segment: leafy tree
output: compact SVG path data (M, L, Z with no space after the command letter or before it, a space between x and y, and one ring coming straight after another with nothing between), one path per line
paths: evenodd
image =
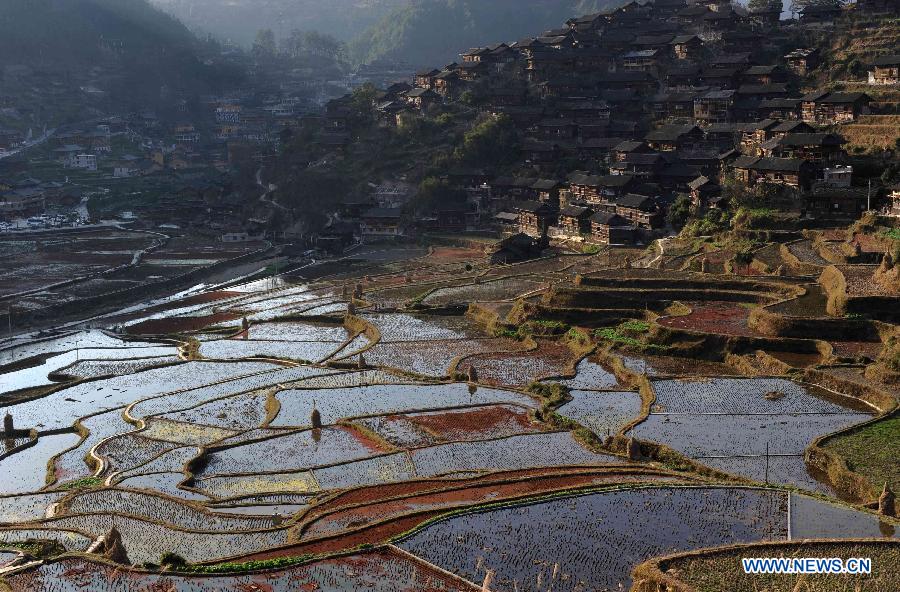
M489 117L477 123L465 134L462 146L458 147L455 153L457 160L467 164L484 167L501 166L514 162L518 157L520 142L514 123L508 115L501 115L496 117Z
M783 10L783 0L749 0L747 7L750 11L754 12L763 11L769 9L774 10L778 9L779 15Z
M270 29L263 29L258 31L252 49L254 56L260 59L270 59L275 57L276 53L276 40L274 32Z
M679 230L684 227L690 217L692 208L692 202L690 197L686 195L682 195L677 198L668 211L668 223L674 228Z
M796 14L802 12L802 10L808 7L841 7L845 3L844 0L791 0L791 6L790 6L792 14Z
M468 197L465 191L458 188L453 187L446 182L435 177L427 177L420 183L415 198L409 203L413 213L416 214L430 212L434 211L440 205L465 203Z
M294 59L298 59L310 56L328 59L337 62L343 62L346 58L346 48L344 44L330 35L320 33L316 31L303 31L294 29L282 45L282 53Z

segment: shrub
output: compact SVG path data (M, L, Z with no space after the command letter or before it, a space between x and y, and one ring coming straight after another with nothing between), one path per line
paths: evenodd
M650 327L649 323L644 321L635 320L631 320L624 323L619 326L621 330L640 333L644 333L649 331Z
M98 477L86 477L61 485L58 489L67 490L72 490L89 489L102 486L103 482L103 479Z

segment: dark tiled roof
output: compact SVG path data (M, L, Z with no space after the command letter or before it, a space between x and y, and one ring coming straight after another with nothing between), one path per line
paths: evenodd
M900 65L900 54L896 55L884 56L874 59L871 63L871 65L876 66L893 66Z
M610 212L596 212L590 219L592 223L614 227L623 226L631 226L628 220L617 214Z
M653 198L647 196L630 193L623 196L617 200L616 204L628 208L647 210L652 209L655 205Z
M571 205L566 207L561 210L559 215L562 217L567 217L578 218L586 215L590 215L592 212L591 208L586 207L576 206Z

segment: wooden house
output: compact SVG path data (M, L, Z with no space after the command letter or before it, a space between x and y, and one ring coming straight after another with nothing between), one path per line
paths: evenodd
M559 204L560 196L560 191L564 185L555 179L538 179L531 187L533 193L539 201Z
M558 144L550 142L527 139L523 141L522 150L523 157L526 164L535 165L549 165L557 161L561 151Z
M568 180L568 187L566 193L568 202L597 203L601 202L601 176L582 173L571 174Z
M362 214L360 222L360 233L364 242L369 242L384 239L393 239L402 236L403 232L401 225L401 208L371 208Z
M841 17L843 10L839 4L810 4L801 8L800 17L800 22L804 24L819 24L830 23Z
M702 210L714 206L720 205L721 187L709 178L701 175L697 177L688 183L692 204L694 208Z
M644 72L654 74L656 73L660 64L660 50L656 49L645 49L643 50L632 51L622 55L622 69L626 72Z
M742 81L746 84L767 85L786 82L789 76L788 71L779 65L759 65L752 66L746 70L741 74Z
M614 160L617 162L624 162L629 154L642 153L648 153L653 151L646 142L637 140L625 140L614 147Z
M674 20L677 16L678 12L687 6L687 0L655 0L652 4L652 16L658 20Z
M698 36L691 34L675 36L670 43L673 55L676 60L689 60L693 61L699 59L702 53L703 45L702 41Z
M780 98L762 100L757 107L757 115L762 118L770 119L789 120L800 119L802 115L802 111L801 107L802 99Z
M755 122L741 125L741 138L740 143L744 152L750 154L758 154L760 146L772 139L774 133L773 130L777 128L780 122L771 118Z
M703 144L705 136L703 130L698 126L691 124L684 125L670 124L651 131L646 135L645 139L650 148L660 151L690 151L695 150Z
M783 83L772 83L770 84L743 84L737 89L736 94L738 98L744 100L749 99L759 101L777 98L785 98L788 94L787 84Z
M869 67L868 78L869 85L896 85L900 84L900 54L896 55L884 56L874 59Z
M716 123L726 123L731 121L732 117L732 112L735 102L735 90L716 90L710 91L696 98L694 102L694 119L701 125L708 125Z
M455 96L463 83L456 72L451 70L444 70L433 77L431 88L438 94L443 97L448 98Z
M793 51L784 56L789 69L799 76L804 77L817 68L820 62L820 51L816 48L801 48Z
M688 121L693 119L694 111L694 100L698 95L698 93L692 92L681 92L671 91L658 94L649 101L649 106L655 120L661 122Z
M802 96L802 119L807 122L825 126L851 122L857 119L859 115L867 113L871 98L863 92L841 92L817 91Z
M758 26L765 27L774 27L779 24L782 10L780 2L773 2L764 6L756 7L749 10L749 18L750 22Z
M670 91L692 91L695 87L700 79L701 69L699 65L690 62L686 62L667 67L662 77L663 86Z
M434 80L436 76L440 74L441 71L436 69L427 69L419 71L415 74L415 84L417 87L431 89L434 87Z
M562 209L559 214L559 220L556 229L552 234L561 238L580 238L591 233L591 218L594 213L591 207L570 205Z
M798 120L790 120L788 121L783 121L772 129L772 137L782 137L787 134L805 134L814 133L818 130L805 122Z
M812 163L798 159L774 158L760 158L746 156L736 159L731 165L737 180L747 186L752 186L758 183L766 183L777 184L804 190L809 188L815 172L815 167Z
M535 126L535 130L539 139L554 141L571 141L576 138L578 131L578 125L573 119L559 118L550 118L538 122Z
M591 215L590 222L591 231L589 240L595 243L607 245L614 244L630 244L634 242L635 232L635 227L629 220L613 212L602 211Z
M830 133L790 133L770 140L760 146L764 155L782 158L792 158L831 163L844 155L842 147L845 141L841 136Z
M653 229L661 228L664 224L664 216L662 211L654 199L648 196L636 194L626 194L618 200L615 205L615 213L640 228Z
M550 227L555 226L558 222L559 210L558 206L549 202L531 201L520 204L517 208L519 219L519 228L522 233L535 237L542 237L547 235Z
M407 92L406 95L408 103L418 109L423 110L430 106L441 102L441 97L438 93L426 88L416 88Z
M649 153L633 153L625 155L624 159L614 163L609 167L612 174L623 175L633 175L647 178L656 176L662 168L667 164L661 153L655 152Z

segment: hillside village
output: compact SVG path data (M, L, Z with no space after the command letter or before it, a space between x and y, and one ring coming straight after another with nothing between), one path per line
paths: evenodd
M368 64L346 78L335 39L295 31L293 42L326 44L330 56L297 55L267 29L247 52L209 42L208 60L240 64L247 76L220 85L157 89L139 104L100 96L114 88L109 70L79 72L43 96L47 65L5 69L0 160L0 592L625 592L896 592L900 585L900 226L900 21L895 0L811 1L796 19L784 20L782 1L753 1L753 10L721 0L647 0L573 18L533 37L465 49L454 64L402 73L386 62ZM805 556L843 568L751 573L770 559L806 565ZM147 9L145 0L78 0L91 10ZM417 0L410 8L471 6L464 0ZM47 115L62 97L73 109ZM15 0L23 23L31 0ZM432 21L437 11L403 25Z
M780 21L780 2L764 10L749 11L723 0L656 0L571 19L559 28L512 43L499 43L462 52L459 62L417 72L413 81L393 84L373 94L370 114L358 112L358 94L330 102L317 138L337 153L333 161L352 161L372 135L367 124L423 136L431 125L452 134L455 124L468 121L488 134L510 127L517 137L503 147L510 158L483 163L450 159L382 172L385 184L406 184L406 198L416 200L416 183L429 175L438 178L448 192L464 190L466 197L414 215L395 198L379 199L378 190L354 197L343 209L343 222L323 232L328 243L354 233L365 241L408 235L427 230L452 231L494 228L508 234L521 233L541 242L643 245L684 225L687 218L722 221L716 211L734 211L743 206L778 210L797 228L852 221L868 210L900 213L896 154L899 137L900 59L890 25L897 22L889 2L861 1L843 9L825 10L813 5L799 14L799 21ZM857 74L852 81L832 82L820 76L834 57L828 40L856 27L889 32L883 43L855 56ZM858 140L859 128L869 128L879 141L868 145Z

